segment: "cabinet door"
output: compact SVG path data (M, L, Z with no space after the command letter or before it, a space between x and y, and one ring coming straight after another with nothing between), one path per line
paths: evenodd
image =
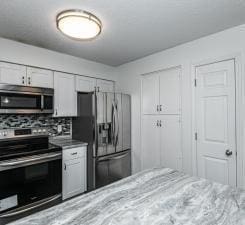
M180 114L180 70L178 67L177 69L173 69L164 71L161 72L159 78L160 76L160 114Z
M148 75L142 77L142 110L143 114L158 114L158 110L159 98L159 77L157 73L156 74Z
M141 136L142 140L141 142L142 146L141 145L142 153L142 169L149 169L155 167L160 166L160 133L159 129L160 130L159 126L157 126L157 122L160 118L158 116L144 115L142 119L142 132Z
M26 85L26 68L25 66L8 63L0 62L0 82L2 83L16 85Z
M63 199L65 199L76 195L84 192L85 190L85 179L86 175L85 158L78 158L72 160L64 161L63 166Z
M74 75L67 74L65 73L55 72L54 77L54 93L55 91L54 99L55 111L54 116L64 117L69 116L76 116L77 114L77 98L75 88L75 79Z
M27 67L27 85L37 87L50 88L54 88L54 84L53 79L54 81L53 75L53 71L44 69L35 68L31 67Z
M83 92L91 92L95 90L96 84L96 79L82 76L76 76L76 91Z
M112 81L100 80L102 79L97 79L96 81L97 91L106 92L114 92L114 82Z
M179 116L173 115L165 115L160 117L161 124L160 129L160 143L161 163L162 167L166 167L174 169L181 170L182 165L181 142L181 125Z

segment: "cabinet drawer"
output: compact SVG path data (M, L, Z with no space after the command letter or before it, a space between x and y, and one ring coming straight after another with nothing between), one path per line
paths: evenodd
M63 150L63 160L69 160L79 158L85 157L86 153L86 147L77 147L79 148L74 148Z

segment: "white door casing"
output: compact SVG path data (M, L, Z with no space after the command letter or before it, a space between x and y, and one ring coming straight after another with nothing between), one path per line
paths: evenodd
M236 122L235 113L236 106L235 87L235 69L234 59L196 67L196 83L197 83L195 91L195 105L197 140L196 144L197 152L197 174L202 177L225 184L236 186Z

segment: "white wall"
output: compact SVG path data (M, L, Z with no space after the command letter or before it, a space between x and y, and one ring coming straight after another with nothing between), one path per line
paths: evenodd
M0 61L6 61L23 64L40 67L72 73L73 73L101 78L115 80L114 72L116 68L105 65L87 60L60 53L42 48L37 47L6 39L0 38Z
M133 161L133 168L134 172L141 170L140 133L140 93L141 89L140 80L140 75L146 73L162 69L182 65L182 77L183 81L182 92L182 120L183 134L182 138L183 144L183 168L185 172L192 174L192 122L191 124L192 116L192 93L191 64L208 59L213 59L232 54L241 53L242 61L244 68L245 42L245 24L234 28L187 43L152 55L123 65L117 68L117 89L132 95L132 139Z

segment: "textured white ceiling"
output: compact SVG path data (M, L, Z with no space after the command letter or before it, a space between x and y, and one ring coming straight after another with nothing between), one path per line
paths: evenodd
M238 25L245 23L245 0L0 0L0 36L49 49L80 57L114 66L116 66L142 57L213 33ZM99 17L103 24L102 34L96 39L92 41L84 42L71 40L61 34L56 28L56 16L60 11L68 9L80 9L88 11Z

